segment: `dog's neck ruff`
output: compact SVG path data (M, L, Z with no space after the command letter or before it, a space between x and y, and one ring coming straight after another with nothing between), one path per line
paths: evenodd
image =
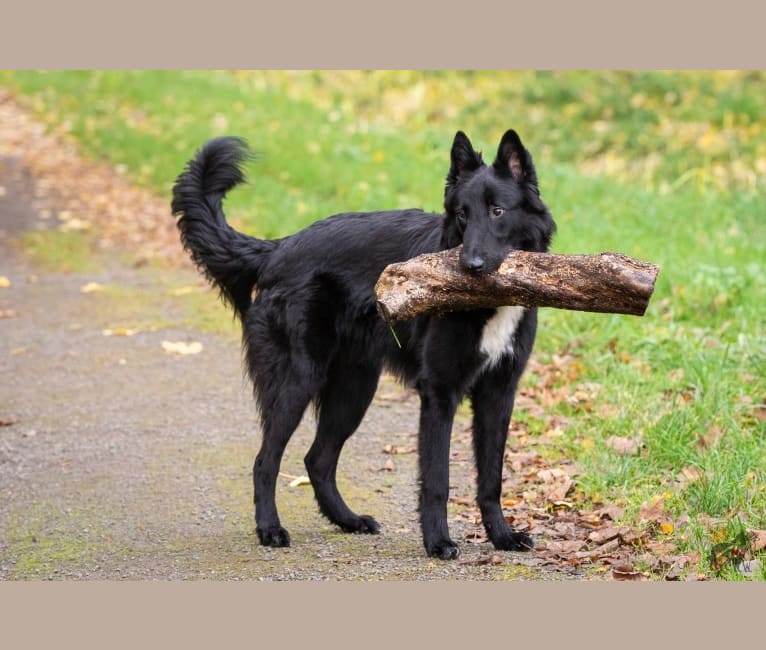
M517 328L525 312L525 308L520 306L503 306L496 309L495 314L485 323L480 343L480 351L487 355L486 367L491 367L498 363L503 356L513 354L513 338Z

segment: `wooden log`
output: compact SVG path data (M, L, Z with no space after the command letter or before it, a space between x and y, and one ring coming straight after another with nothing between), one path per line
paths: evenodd
M608 252L588 255L565 255L516 251L508 255L497 271L487 274L474 274L464 271L459 264L460 247L440 252L421 255L404 262L392 264L385 268L375 287L379 311L388 323L410 319L422 314L513 305L529 307L549 307L592 312L643 315L653 291L660 267L621 254Z

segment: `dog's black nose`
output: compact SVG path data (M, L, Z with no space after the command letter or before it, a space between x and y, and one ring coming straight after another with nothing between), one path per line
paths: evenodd
M485 262L482 258L478 257L473 257L468 259L463 260L463 266L468 270L473 272L477 272L481 271L484 267Z

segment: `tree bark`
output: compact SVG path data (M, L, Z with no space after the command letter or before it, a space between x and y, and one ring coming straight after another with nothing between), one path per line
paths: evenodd
M391 264L382 273L375 287L379 311L388 323L414 318L421 314L515 305L530 307L549 307L592 312L644 315L660 267L616 253L605 253L589 255L564 255L515 251L508 255L498 270L489 274L473 274L462 270L459 264L459 247L445 251L421 255L401 263Z

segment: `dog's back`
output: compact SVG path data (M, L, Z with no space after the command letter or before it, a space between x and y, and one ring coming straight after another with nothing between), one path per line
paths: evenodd
M283 283L293 286L308 281L315 274L332 273L349 288L355 285L372 288L384 268L392 262L405 260L422 253L439 250L442 215L426 213L421 210L412 209L366 213L346 213L334 215L314 223L297 233L281 240L276 250L270 255L257 284L261 288Z

